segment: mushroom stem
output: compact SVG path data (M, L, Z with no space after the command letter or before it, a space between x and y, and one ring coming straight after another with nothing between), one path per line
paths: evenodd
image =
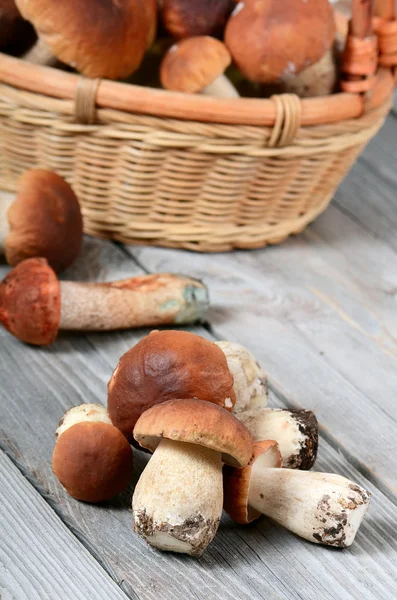
M317 456L318 442L318 422L313 412L308 410L298 410L259 408L238 413L234 415L249 429L254 442L266 440L276 440L283 459L283 467L297 469L309 470L314 464Z
M41 39L39 38L29 51L24 54L23 59L28 62L34 64L50 66L55 66L58 61L57 59L50 50L46 43Z
M2 198L0 205L0 255L5 255L5 244L10 228L7 215L9 208L16 198L11 194Z
M171 324L184 324L201 320L208 309L209 303L207 288L199 281L171 274L159 274L139 277L111 283L93 284L70 282L60 282L61 294L61 308L60 329L67 330L89 331L112 330Z
M201 92L201 94L218 97L225 98L239 98L240 96L236 89L227 77L223 75L220 75L210 84L205 87Z
M222 512L223 493L222 484L222 466L220 453L202 446L163 439L160 443L142 474L135 489L133 500L134 527L137 533L151 545L161 550L200 556L214 537L218 528Z
M301 537L313 542L338 547L349 547L352 543L368 507L370 499L370 493L351 481L339 475L324 473L308 472L285 469L261 468L260 461L253 465L249 493L249 505Z

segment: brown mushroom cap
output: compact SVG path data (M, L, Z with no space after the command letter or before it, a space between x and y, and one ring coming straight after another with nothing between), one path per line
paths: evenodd
M157 23L157 0L100 0L85 0L82 4L81 0L72 0L56 2L52 0L15 0L21 13L26 19L32 22L40 36L55 56L63 62L74 67L85 76L116 79L128 76L140 66L146 50L154 40Z
M15 41L18 36L24 34L26 25L21 16L14 0L0 0L0 49Z
M99 502L111 499L125 489L131 479L133 464L133 458L132 449L125 438L118 429L109 424L97 422L81 422L67 429L59 438L54 449L52 461L52 467L56 476L72 497L87 502Z
M270 83L281 79L286 75L296 74L320 60L327 51L331 49L335 36L335 25L332 7L328 0L319 0L307 2L298 2L294 0L245 0L237 5L227 25L225 33L225 42L236 64L247 78L254 82Z
M281 468L282 464L282 457L277 442L271 440L269 441L263 441L254 443L252 457L248 465L242 469L237 469L226 464L223 469L224 497L224 509L234 521L240 524L247 524L259 518L262 514L257 511L248 505L248 501L252 468L254 464L259 458L263 463L263 468Z
M201 91L222 75L231 63L231 56L225 45L217 39L206 36L201 36L182 40L170 48L162 61L160 69L160 77L162 85L165 89L189 93L196 93Z
M232 11L235 5L235 0L163 0L161 11L162 19L165 27L170 34L176 38L184 38L205 35L217 35L221 34Z
M143 339L123 356L114 372L108 385L108 411L113 424L117 427L132 441L134 427L140 415L154 405L173 399L199 398L231 410L236 400L233 388L233 377L230 373L224 353L213 343L188 331L155 331Z
M0 323L12 334L22 341L34 345L44 345L51 344L57 336L60 319L60 285L55 273L49 266L45 259L30 259L21 263L8 274L0 284Z
M243 467L248 464L252 454L252 439L247 428L231 414L221 407L211 403L196 399L179 399L170 401L154 406L142 414L135 425L134 438L141 446L154 452L161 440L166 439L203 446L222 454L222 460L227 464L237 467Z
M72 264L80 253L83 236L83 223L79 204L77 198L69 184L60 176L50 171L42 170L30 170L23 174L19 182L18 193L16 199L9 209L7 214L10 230L6 239L5 248L7 262L13 267L27 258L41 257L46 258L53 269L57 272L63 270Z

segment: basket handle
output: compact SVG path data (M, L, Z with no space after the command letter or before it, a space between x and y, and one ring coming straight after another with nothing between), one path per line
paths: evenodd
M373 89L376 79L376 74L378 66L390 68L394 71L397 64L397 22L395 18L394 0L353 0L352 11L352 17L349 27L349 34L346 41L342 67L343 76L341 87L343 91L357 93L368 93Z

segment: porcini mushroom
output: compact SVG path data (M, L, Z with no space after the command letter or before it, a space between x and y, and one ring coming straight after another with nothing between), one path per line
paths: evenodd
M36 345L48 345L56 339L59 330L94 331L105 331L138 327L172 324L185 324L200 320L208 308L208 295L206 287L200 282L192 279L170 274L149 275L110 283L82 283L58 280L55 273L44 259L27 259L13 269L0 284L0 321L7 330L22 341Z
M222 462L239 467L245 466L251 458L252 442L249 432L236 418L220 407L205 401L191 400L172 400L153 407L141 415L135 426L134 435L137 442L154 453L139 480L133 495L133 511L135 531L151 545L158 549L200 556L214 537L221 518L223 498L222 485Z
M221 97L239 97L239 94L224 74L225 70L231 63L231 56L225 45L217 39L205 36L183 39L172 46L163 58L160 68L160 77L162 86L168 90L189 93L199 93Z
M301 410L256 408L238 413L236 417L247 426L250 432L254 442L271 439L277 441L283 461L282 466L286 468L308 470L312 468L316 460L318 447L318 422L313 412L309 410Z
M72 264L80 253L83 236L83 223L79 203L77 198L69 184L61 177L54 172L37 169L33 169L24 173L18 182L18 192L16 198L9 196L0 206L0 252L5 252L7 262L12 266L16 266L25 259L37 257L46 258L53 269L58 272L64 270Z
M122 356L108 384L108 411L113 424L117 427L132 441L132 433L136 423L141 414L154 405L170 400L195 398L214 403L231 411L235 402L235 395L233 387L233 377L228 367L224 353L212 342L192 333L184 331L155 331L142 340Z
M347 547L352 544L369 504L371 494L358 485L342 476L334 474L276 468L261 464L262 443L255 443L252 460L242 471L229 466L224 466L224 509L237 523L246 524L264 514L297 535L312 542L337 547Z
M236 64L249 80L258 83L271 83L282 80L287 74L297 74L304 69L317 62L331 49L335 36L335 26L332 8L328 0L316 0L316 2L296 2L296 0L260 0L244 0L237 5L230 18L225 31L225 42Z
M236 402L233 408L233 412L238 416L238 413L249 410L267 406L268 396L267 378L266 374L251 352L240 344L228 341L214 342L222 351L225 354L229 369L233 375L234 381L234 389L236 396Z
M235 0L163 0L160 9L163 23L167 31L175 38L185 38L206 35L221 35L224 29L226 23L235 5Z
M106 414L106 409L100 405L88 404L70 409L64 416L60 423L56 433L57 440L52 459L52 467L55 475L71 496L82 501L95 503L111 499L125 489L132 477L133 459L132 449L128 442L118 429L113 426Z
M116 4L111 0L85 0L83 10L79 0L70 0L66 2L55 2L51 0L15 0L22 15L33 24L40 38L39 43L23 57L30 62L51 62L54 55L61 61L75 68L86 77L116 79L126 77L135 71L140 66L146 50L154 40L157 23L157 0L119 0Z

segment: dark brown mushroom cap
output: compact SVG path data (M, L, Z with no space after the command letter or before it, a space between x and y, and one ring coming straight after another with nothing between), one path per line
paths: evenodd
M237 5L226 27L225 34L225 42L235 62L244 75L253 82L271 83L280 80L285 76L297 74L304 69L319 61L332 46L335 38L335 25L332 7L328 0L318 0L307 2L298 2L294 0L245 0Z
M108 384L108 412L113 424L121 430L128 439L132 440L134 427L140 415L154 405L173 399L182 399L197 398L214 403L231 410L236 400L233 385L233 377L230 373L224 353L213 343L188 331L155 331L143 339L122 357Z
M168 32L175 38L183 38L206 35L221 35L228 19L235 5L235 0L163 0L162 4L161 13L163 23Z
M160 69L160 77L162 85L165 89L189 93L196 93L201 91L222 75L231 63L231 56L225 45L217 39L206 36L201 36L182 40L170 48L162 61Z
M56 476L72 497L85 502L99 502L111 499L125 489L132 477L133 459L132 450L126 439L117 428L109 424L96 422L81 422L67 429L59 438L54 449L52 461L52 467Z
M253 443L252 457L247 466L241 469L226 465L223 468L224 504L224 509L234 521L240 524L247 524L262 516L258 511L249 506L248 501L251 477L252 468L255 462L261 457L265 461L264 468L281 468L282 464L282 457L276 441L270 440Z
M2 48L13 42L18 35L22 30L23 20L16 5L14 0L0 0L0 48Z
M247 428L238 419L221 407L211 403L196 399L179 399L170 401L154 406L142 414L138 420L134 429L134 438L141 446L154 452L163 438L179 442L200 445L220 453L224 463L240 468L247 465L252 455L252 438Z
M60 319L60 286L56 274L49 266L45 259L30 259L21 263L8 274L0 284L0 322L8 331L22 341L34 345L47 345L52 343L57 336Z
M80 253L83 236L83 223L79 204L77 198L69 184L60 176L50 171L42 170L31 170L24 173L19 182L18 193L16 199L9 209L7 215L10 228L5 244L6 261L13 267L28 258L41 257L46 258L52 268L58 272L63 270L72 264Z
M41 38L59 60L74 67L85 76L115 79L126 77L135 71L140 66L146 50L154 40L157 23L157 0L83 0L72 0L56 2L52 0L15 0L21 13L26 19L32 22Z

